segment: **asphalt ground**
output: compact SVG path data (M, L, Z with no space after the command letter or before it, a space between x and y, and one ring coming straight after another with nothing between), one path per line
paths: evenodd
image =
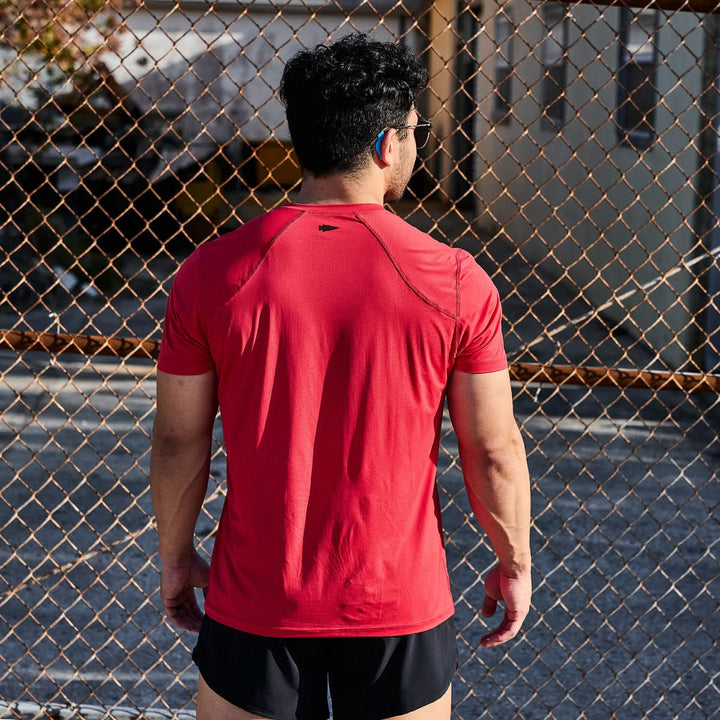
M482 598L481 579L492 563L492 554L471 518L456 457L456 442L447 418L439 466L439 481L453 590L456 598L461 662L455 689L457 717L478 718L486 709L496 718L523 717L608 717L623 710L636 717L712 717L720 708L717 685L718 636L712 621L720 598L718 546L717 438L702 421L702 409L674 397L666 400L674 409L674 422L667 422L666 405L617 392L517 387L516 411L528 445L534 487L535 605L520 639L506 649L480 650L478 641L487 624L476 616ZM153 710L158 717L189 709L197 677L188 657L193 637L167 627L158 611L156 541L151 521L147 478L154 381L148 364L48 364L36 354L7 373L0 394L4 408L2 481L0 579L0 696L3 700ZM222 501L222 454L213 460L210 498L197 530L208 553ZM12 354L2 354L3 369L15 363Z
M456 454L456 442L446 416L438 472L451 581L456 601L460 665L454 685L455 717L474 720L484 714L493 718L709 718L720 714L718 606L720 602L719 417L717 397L647 391L516 385L516 413L526 441L533 485L535 602L521 637L507 646L486 651L478 647L488 623L476 615L482 601L482 580L494 557L470 515ZM30 717L49 702L58 717L182 717L191 712L196 673L190 661L191 634L174 632L161 618L157 594L158 568L148 489L149 443L155 388L151 362L89 361L68 355L54 361L45 354L1 352L0 357L0 445L0 717ZM541 335L572 302L574 317L583 317L587 308L562 285L549 294L545 280L517 262L503 264L504 275L493 274L503 296L510 358L585 362L592 357L612 365L630 358L645 367L653 353L598 318L569 324L550 341ZM160 293L144 303L127 296L105 311L97 300L83 300L85 313L59 302L56 318L41 309L25 317L30 328L43 329L56 320L64 331L87 331L87 317L96 309L92 327L99 332L142 335L153 331L165 305ZM208 501L198 527L203 551L209 554L222 501L222 439L219 427ZM489 272L505 251L501 245L486 248Z

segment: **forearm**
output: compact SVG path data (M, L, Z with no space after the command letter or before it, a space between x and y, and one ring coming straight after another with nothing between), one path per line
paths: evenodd
M157 522L160 554L163 563L170 564L190 556L194 551L194 528L203 503L208 482L211 444L211 436L181 441L154 433L151 458L150 481L153 506Z
M475 515L488 536L504 572L511 575L527 571L530 566L530 491L528 470L524 446L519 432L516 427L508 436L506 441L492 447L460 446L460 453L465 481L471 506Z

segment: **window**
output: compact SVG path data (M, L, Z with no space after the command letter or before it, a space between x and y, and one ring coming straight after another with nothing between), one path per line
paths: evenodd
M495 41L497 48L495 56L495 88L493 113L495 121L504 124L509 123L511 110L511 78L513 61L512 50L512 38L514 31L512 20L507 11L500 11L495 18Z
M479 61L478 40L483 32L482 21L482 6L478 3L469 3L465 0L458 0L455 5L456 11L457 44L454 60L457 89L453 101L453 115L456 121L455 126L451 134L451 152L457 163L452 174L451 186L454 199L458 206L470 209L475 208L476 199L474 191L477 177L476 166L478 131L477 123L478 117L477 84L479 69Z
M566 105L565 96L566 77L567 23L565 6L559 3L548 3L543 6L543 18L548 32L541 46L541 61L545 72L541 83L541 99L543 110L543 125L549 129L557 129L565 123L565 109Z
M620 55L618 77L618 98L617 121L619 138L639 148L648 148L655 140L655 112L658 96L655 80L657 64L656 32L659 14L654 10L632 11L624 7L621 11L620 44Z

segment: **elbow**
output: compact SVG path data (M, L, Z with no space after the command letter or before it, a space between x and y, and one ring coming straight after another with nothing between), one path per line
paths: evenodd
M183 444L183 440L177 435L167 431L160 431L154 428L152 433L151 440L152 447L154 451L165 450L172 451L172 449L180 446Z
M197 429L190 433L187 428L183 429L173 425L164 423L160 424L156 422L153 427L152 438L152 448L155 453L166 453L168 454L177 453L191 446L198 444L206 444L211 441L212 433L212 429L200 431Z
M459 449L461 456L471 456L481 458L487 461L501 461L508 458L525 457L525 445L520 430L514 421L501 431L496 432L490 437L475 437L459 440Z
M183 448L187 448L187 442L175 435L164 433L152 432L151 449L153 457L171 457L177 455Z

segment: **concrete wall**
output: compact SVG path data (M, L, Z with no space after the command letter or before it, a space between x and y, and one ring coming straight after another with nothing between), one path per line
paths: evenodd
M494 22L497 3L487 3L487 51L478 83L480 103L478 145L481 166L477 186L485 222L499 226L531 261L553 276L565 278L596 307L646 341L672 367L684 367L694 350L696 329L694 311L700 301L695 272L682 268L682 258L691 259L697 241L689 220L697 204L691 181L699 165L693 144L701 119L694 102L701 90L700 58L703 52L703 34L696 16L689 13L661 14L657 39L660 58L656 77L660 102L655 112L656 141L649 149L639 150L619 141L616 126L619 9L573 5L570 12L566 85L566 124L557 132L542 122L540 42L547 35L537 5L518 0L501 4L512 13L517 30L514 42L513 117L507 126L492 123Z

